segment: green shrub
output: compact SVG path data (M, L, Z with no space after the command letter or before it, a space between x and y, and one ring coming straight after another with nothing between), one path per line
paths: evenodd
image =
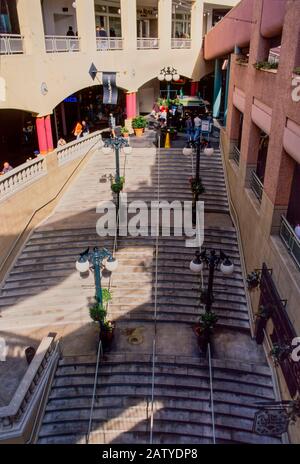
M134 118L133 117L132 124L132 128L135 129L141 129L146 128L147 124L147 121L145 117L143 116L139 116Z
M90 307L89 310L91 319L96 322L102 322L105 320L107 312L105 308L101 304L97 303L96 303Z

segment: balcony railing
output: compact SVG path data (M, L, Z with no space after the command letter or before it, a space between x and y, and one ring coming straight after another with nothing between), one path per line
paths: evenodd
M264 190L263 184L260 180L255 171L252 171L251 175L251 179L250 184L251 188L255 195L261 203L263 192L263 188Z
M233 149L233 154L232 158L236 163L238 166L240 162L240 151L237 146L234 146Z
M191 39L179 39L175 38L171 39L171 48L174 49L190 49L191 47Z
M102 37L98 37L96 38L97 46L97 51L117 50L122 50L123 48L123 39L119 37L111 38Z
M68 36L45 36L46 53L50 53L71 52L76 52L80 51L80 38L76 37Z
M74 140L61 148L57 149L57 153L58 165L60 166L72 161L73 160L84 155L85 154L94 147L96 148L96 145L102 141L102 137L101 135L102 131L96 131L84 137L83 137L78 140Z
M24 53L23 44L23 36L15 34L0 34L0 54L3 55L18 54L22 54Z
M137 49L158 49L159 47L159 39L157 38L138 38L137 41Z
M47 168L45 158L41 156L20 166L1 176L0 177L0 201L12 195L32 182L34 182L41 177L47 174Z
M300 269L300 240L297 236L295 232L287 220L283 215L281 219L280 232L280 236L283 242L291 255Z

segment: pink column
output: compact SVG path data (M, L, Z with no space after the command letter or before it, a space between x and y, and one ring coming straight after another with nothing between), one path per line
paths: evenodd
M126 96L126 107L127 119L130 119L135 117L136 115L136 92L132 92L134 93L127 93Z
M199 88L199 82L191 82L191 96L197 96Z
M47 150L48 152L53 151L54 147L53 142L52 128L51 123L51 116L49 115L45 117L45 127L47 143Z
M38 117L36 120L36 125L38 141L39 148L40 154L44 155L47 154L48 150L47 138L45 126L45 118L43 117Z

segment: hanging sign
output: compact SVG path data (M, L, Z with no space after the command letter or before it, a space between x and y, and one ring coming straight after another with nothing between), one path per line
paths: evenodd
M289 421L289 416L285 408L280 409L260 409L255 415L254 420L253 431L259 435L276 436L280 436L288 431Z
M116 105L118 100L118 90L116 84L116 73L114 72L103 72L103 77L102 81L103 85L103 104L105 104Z

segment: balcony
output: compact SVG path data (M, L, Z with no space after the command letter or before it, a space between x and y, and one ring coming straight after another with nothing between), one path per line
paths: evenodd
M233 153L232 158L239 167L240 159L240 151L237 146L234 146L233 149Z
M24 53L23 44L23 36L15 34L0 34L0 55L22 54Z
M282 216L279 234L282 240L288 251L289 252L300 269L300 241L292 227L284 216Z
M262 199L263 189L264 189L263 184L257 175L255 171L252 171L251 175L250 186L255 195L259 201L260 203Z
M80 38L76 37L64 36L45 36L45 40L46 52L49 53L72 52L79 52L80 50Z
M138 38L137 41L137 49L159 49L159 39L157 38Z
M121 50L123 49L123 39L120 37L109 38L105 37L97 37L96 39L97 47L97 51Z
M179 39L175 38L171 39L171 48L174 49L190 49L191 47L191 39Z

